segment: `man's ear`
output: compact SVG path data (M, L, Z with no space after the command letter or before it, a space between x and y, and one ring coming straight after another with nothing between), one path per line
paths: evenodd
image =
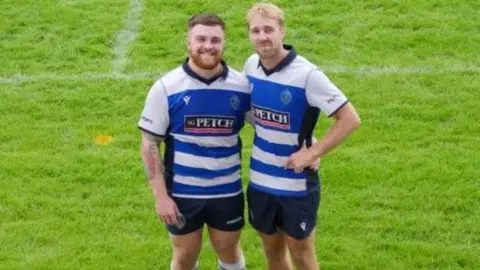
M282 26L280 28L281 35L282 33L282 38L284 38L286 34L286 28Z
M187 31L187 34L185 38L185 43L188 49L189 47L190 49L190 41L189 39L190 35L190 31Z

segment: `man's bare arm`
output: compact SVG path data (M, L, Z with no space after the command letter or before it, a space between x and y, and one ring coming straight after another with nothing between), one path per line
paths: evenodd
M360 123L360 119L354 108L351 104L347 104L332 116L336 119L333 126L321 140L316 142L309 148L303 147L298 151L291 155L285 164L285 168L293 169L297 172L301 172L306 167L311 165L315 160L324 156L344 141L353 131L359 127Z
M149 179L152 186L154 195L157 199L158 196L166 196L167 194L163 172L162 160L160 154L160 144L164 138L155 136L145 132L142 132L142 157L148 179Z
M146 170L147 176L150 181L155 199L155 205L157 213L164 222L171 225L177 223L177 218L180 213L175 203L168 194L165 183L165 179L163 173L163 169L159 146L163 139L144 132L142 134L142 157Z
M315 143L312 147L316 158L322 157L338 146L340 144L354 131L360 126L361 120L352 104L348 103L343 107L336 113L332 116L335 118L335 122L333 126L321 140Z

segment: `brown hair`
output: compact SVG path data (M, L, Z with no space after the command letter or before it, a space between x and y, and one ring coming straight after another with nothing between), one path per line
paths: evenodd
M221 27L224 32L225 30L225 24L223 20L218 16L216 14L210 13L205 13L201 14L197 14L192 16L188 21L188 31L192 28L197 25L216 26L218 26L217 25Z

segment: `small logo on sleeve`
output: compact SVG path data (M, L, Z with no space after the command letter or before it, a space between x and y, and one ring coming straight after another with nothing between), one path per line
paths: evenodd
M329 104L330 104L336 101L336 99L340 96L336 94L332 96L327 100L328 105Z
M146 122L152 124L153 124L153 120L150 119L144 116L142 116L141 119Z

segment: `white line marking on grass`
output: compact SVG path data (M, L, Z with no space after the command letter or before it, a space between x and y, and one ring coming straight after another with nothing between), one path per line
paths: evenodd
M420 75L434 75L450 73L480 73L480 66L455 66L447 68L423 67L403 67L391 66L381 67L369 66L357 67L334 66L330 67L322 67L327 74L349 74L363 76L376 76L401 74ZM162 72L141 72L137 73L124 74L118 73L96 73L66 74L45 73L37 74L17 74L10 76L0 77L0 84L12 84L26 82L45 80L62 80L79 81L77 80L93 81L106 79L131 81L138 80L152 80L158 78L162 75Z
M137 38L139 27L141 23L141 13L143 9L143 3L139 0L131 0L129 13L128 14L124 27L121 32L118 33L114 48L113 47L114 57L115 57L112 65L113 73L118 74L122 72L125 65L127 61L129 44Z
M411 67L389 66L379 67L381 66L366 66L354 67L336 66L332 66L328 68L323 68L326 73L341 74L341 73L352 74L368 75L397 74L410 74L414 75L416 74L420 75L424 74L426 75L431 74L460 73L471 72L476 73L480 72L480 66L455 66L443 68L439 67Z
M120 80L124 80L128 81L137 80L154 79L159 77L163 74L161 73L146 72L146 73L119 74L111 73L93 73L71 74L64 74L46 73L33 75L23 74L19 74L7 77L0 77L0 83L5 84L13 84L17 83L37 81L46 80L57 80L80 81L94 81L107 79Z

